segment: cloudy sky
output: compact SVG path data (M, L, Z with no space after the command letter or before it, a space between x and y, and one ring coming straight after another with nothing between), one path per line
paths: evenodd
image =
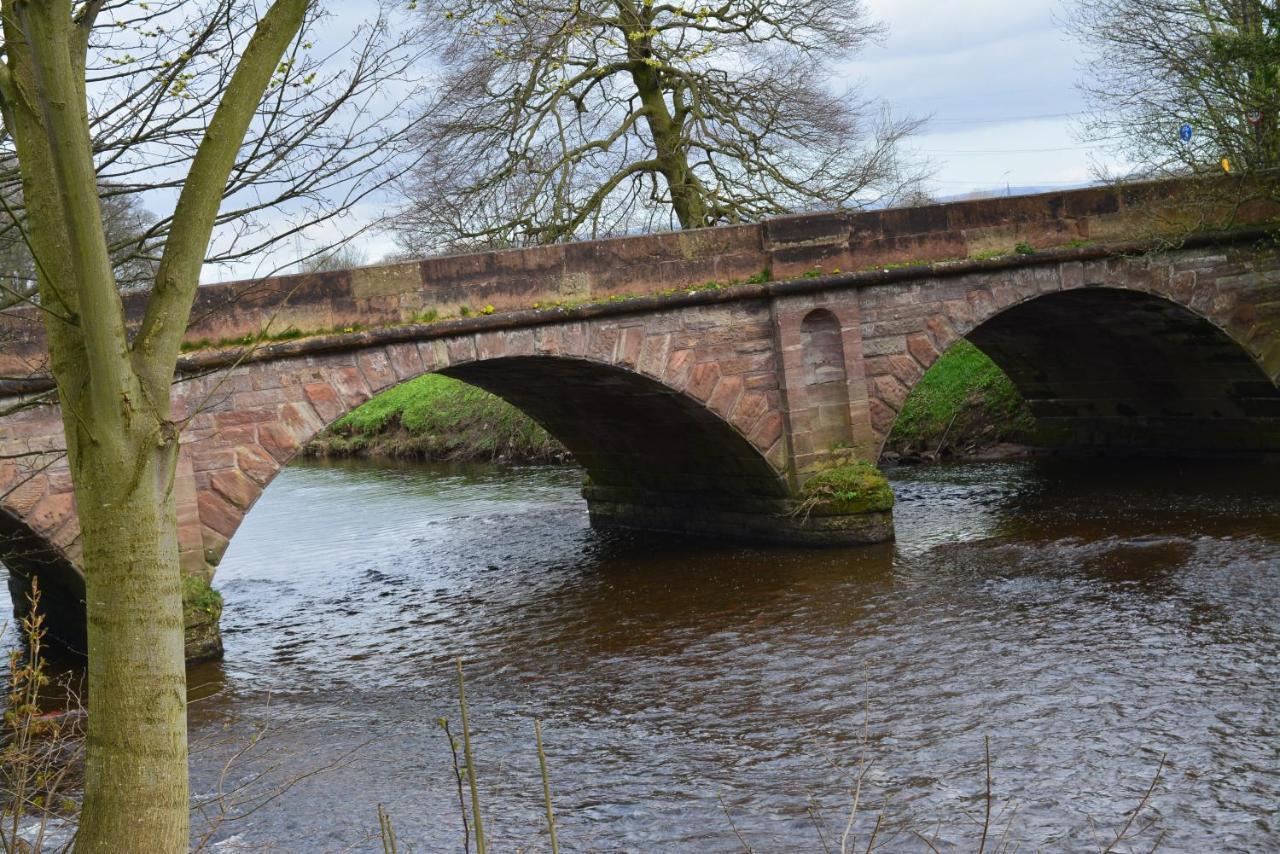
M871 13L890 27L883 45L870 47L841 69L847 81L861 81L865 94L887 99L895 112L931 118L923 131L912 145L936 166L935 193L942 196L1005 187L1074 185L1091 180L1093 163L1110 164L1106 151L1080 141L1075 127L1085 105L1076 85L1082 74L1079 62L1080 46L1064 32L1060 21L1069 8L1067 0L865 0Z

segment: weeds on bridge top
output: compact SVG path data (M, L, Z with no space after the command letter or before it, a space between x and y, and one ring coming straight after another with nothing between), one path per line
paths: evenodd
M427 325L441 321L493 315L499 311L490 303L476 309L467 304L460 304L456 314L443 314L438 306L416 313L403 323L389 323L372 326L356 323L304 331L292 326L278 332L271 332L265 329L259 332L213 339L207 337L181 343L181 349L184 353L202 350L247 347L326 335L352 333L374 328L386 329L415 324ZM767 265L759 272L745 279L732 279L725 281L712 281L645 294L626 293L562 300L534 302L531 308L536 311L565 311L593 305L618 303L651 297L666 297L712 290L721 290L745 285L762 284L771 280L771 269Z
M469 304L461 304L456 314L445 314L437 307L424 310L404 322L369 325L357 323L303 331L291 326L279 332L261 332L215 339L205 338L181 343L181 352L236 347L244 347L333 334L351 333L373 328L392 328L405 325L429 324L441 321L495 314L497 310L491 303L475 310ZM766 266L758 272L744 279L715 280L643 294L626 293L570 299L534 302L531 307L534 311L571 310L588 306L623 302L650 297L668 297L770 282L773 278L771 267ZM854 272L879 272L969 261L991 260L1012 255L1031 255L1038 251L1029 243L1022 241L1009 248L1000 248L975 252L964 258L957 257L926 260L910 260L878 263L861 268ZM820 264L800 274L800 279L814 279L829 275L841 275L839 266L829 271ZM1094 244L1089 240L1073 240L1050 249L1081 248Z
M218 339L202 338L195 341L183 342L181 346L181 352L189 352L207 349L220 349L232 347L245 347L326 335L358 332L367 329L366 325L358 324L341 325L309 331L304 331L292 326L278 332L262 331L258 333L227 337Z

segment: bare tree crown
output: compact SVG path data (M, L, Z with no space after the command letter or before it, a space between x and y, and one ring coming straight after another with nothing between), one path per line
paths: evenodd
M300 33L280 61L244 141L223 193L213 238L203 261L221 267L269 259L271 250L283 242L290 247L309 228L334 233L328 226L385 189L416 158L410 135L415 105L423 99L421 59L424 49L410 29L394 27L392 0L383 0L343 38L328 32L322 4L312 4ZM152 0L148 2L96 0L72 4L70 18L85 23L83 86L94 161L112 259L123 286L147 285L173 226L172 205L187 179L187 169L263 11L255 0ZM0 307L37 299L32 261L22 231L27 218L10 119L0 134L0 256L6 261L0 282ZM317 255L329 251L328 243L305 240Z
M726 0L717 4L654 2L650 0L427 0L419 5L443 67L443 80L419 139L425 158L408 187L411 203L399 223L402 242L412 250L543 243L674 225L687 228L751 220L800 209L860 205L892 198L910 181L898 159L897 142L917 124L893 120L864 99L830 91L831 67L879 34L859 0Z

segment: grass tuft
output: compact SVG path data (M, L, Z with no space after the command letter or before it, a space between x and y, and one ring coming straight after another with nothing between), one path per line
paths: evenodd
M816 515L860 514L892 510L895 495L883 474L873 465L864 461L855 461L823 470L806 481L802 490L802 497Z

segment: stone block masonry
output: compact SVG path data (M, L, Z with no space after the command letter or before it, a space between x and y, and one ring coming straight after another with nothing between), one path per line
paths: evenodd
M498 394L528 412L570 449L589 475L584 492L594 523L801 543L863 543L893 535L887 512L847 520L795 513L801 487L812 473L849 454L875 461L909 392L939 355L967 336L1006 370L1027 399L1045 434L1060 444L1110 450L1275 452L1280 444L1280 255L1242 235L1191 240L1178 250L1134 255L1134 246L1104 245L851 272L899 258L948 257L999 240L1090 234L1133 210L1112 190L1090 191L873 213L793 217L757 225L524 250L202 288L189 340L230 338L284 325L327 332L257 346L206 348L183 358L172 404L184 441L176 481L181 562L186 572L209 581L237 528L276 473L316 432L383 389L427 372L440 371ZM20 573L46 579L46 595L71 625L82 597L79 532L57 406L45 403L0 418L0 558ZM50 386L38 319L20 311L1 319L0 406ZM456 304L495 306L489 315L412 324L422 310ZM753 278L755 282L708 289L706 281ZM567 307L533 309L533 303L564 299Z

